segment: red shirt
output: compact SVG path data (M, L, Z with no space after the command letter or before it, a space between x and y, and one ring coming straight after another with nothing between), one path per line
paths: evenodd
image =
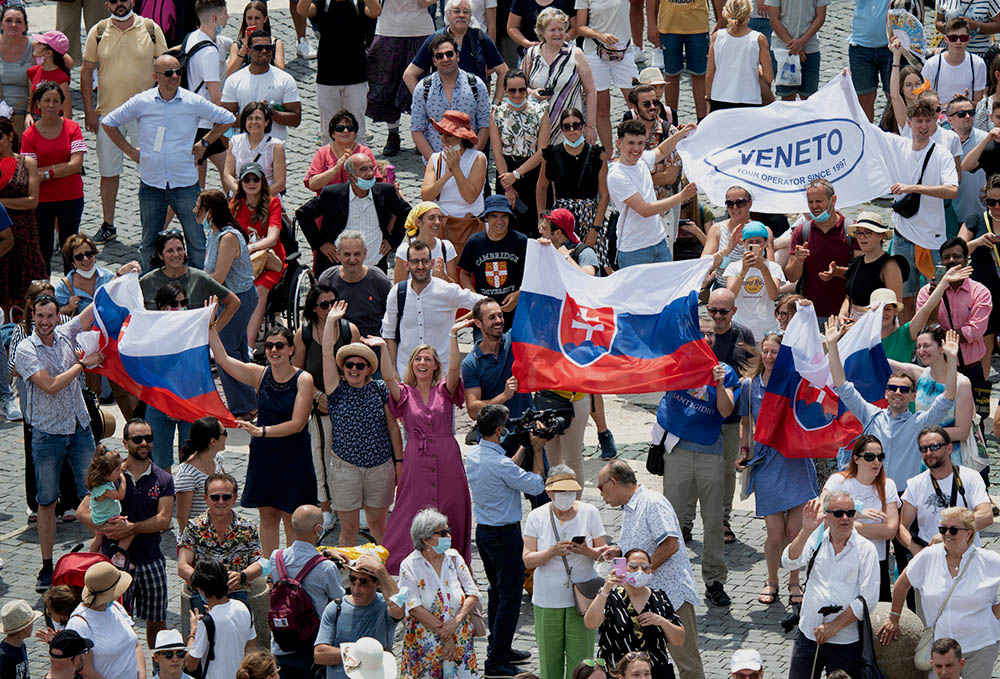
M69 76L62 70L58 68L48 71L44 71L42 65L30 66L27 72L28 78L30 83L29 94L33 93L36 88L41 82L50 81L60 84L70 82Z
M838 314L845 296L846 280L835 276L830 282L823 282L818 275L827 270L831 261L835 261L838 266L848 266L853 254L852 248L847 241L847 235L844 227L845 219L838 213L839 220L836 225L826 233L813 222L810 228L809 242L805 245L810 250L810 254L803 264L801 294L814 304L817 316L829 316ZM790 257L794 255L795 249L802 244L802 225L794 229L791 240Z
M250 235L256 232L258 240L266 237L270 228L282 228L282 205L280 199L275 196L270 198L268 213L268 223L265 225L253 218L245 201L241 201L234 214L236 221L247 230ZM281 260L285 261L285 252L280 239L272 249Z
M308 170L304 183L308 189L309 180L315 175L320 174L335 166L338 160L329 144L325 144L317 150ZM357 143L352 153L362 153L370 157L375 167L377 181L383 181L383 177L372 152L369 147ZM348 182L347 172L342 168L327 185Z
M34 158L40 170L59 163L68 162L73 152L86 152L86 145L83 139L80 126L74 121L63 118L61 132L53 139L46 139L34 125L26 129L22 135L21 146L22 155ZM39 202L54 202L78 199L83 197L83 181L82 176L79 172L72 175L40 182Z

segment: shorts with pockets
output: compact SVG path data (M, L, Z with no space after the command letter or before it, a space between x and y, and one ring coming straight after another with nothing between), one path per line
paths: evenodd
M802 76L801 83L796 86L790 86L776 85L776 91L777 96L781 97L793 95L801 95L810 96L816 93L819 87L820 65L820 52L806 54L806 60L801 63L801 72ZM774 64L774 59L772 54L772 64Z
M120 176L123 166L124 153L108 136L102 125L99 125L96 142L96 148L98 160L98 169L100 177L115 177ZM139 145L138 122L131 121L117 128L127 141L134 146Z
M127 597L131 599L133 617L149 622L159 622L166 621L168 594L167 586L166 563L163 557L150 563L133 565L133 582L127 593Z
M394 497L395 483L395 466L391 457L381 464L373 467L359 467L344 460L334 453L332 461L331 504L334 511L354 511L363 507L382 508L391 506Z
M664 72L666 76L676 76L685 71L690 75L701 76L707 73L709 41L709 33L697 34L660 34L661 44L664 60Z
M887 47L878 47L872 48L849 44L848 53L852 82L858 95L870 94L877 90L880 77L883 91L888 95L891 74L892 54Z
M613 84L620 88L631 89L633 78L638 78L638 72L631 49L627 49L622 59L617 61L610 61L603 59L595 53L586 53L585 55L590 65L596 92L609 90Z

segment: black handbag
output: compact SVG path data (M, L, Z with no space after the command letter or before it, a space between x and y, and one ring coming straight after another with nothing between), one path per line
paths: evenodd
M658 476L664 476L665 456L666 452L664 443L667 435L666 430L658 443L650 444L646 462L646 468L648 473Z
M917 214L920 204L921 194L912 192L895 197L892 206L893 211L905 218L910 218ZM920 175L916 183L921 184L927 167L934 149L934 143L932 142L928 149L924 159Z
M857 597L861 602L863 610L863 618L858 621L859 637L862 643L859 679L885 679L878 665L875 656L873 632L868 607L863 597Z

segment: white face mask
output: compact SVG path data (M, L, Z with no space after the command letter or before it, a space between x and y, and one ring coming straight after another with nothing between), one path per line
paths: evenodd
M461 143L452 146L451 149L456 152L462 152L462 148L463 148Z
M576 493L572 491L553 492L553 503L556 509L560 511L566 511L572 508L576 498Z
M646 586L652 577L651 573L647 573L640 570L638 571L632 571L626 572L624 579L625 583L636 588L641 588Z
M87 279L94 277L97 267L95 262L90 268L86 270L81 268L76 268L75 273Z

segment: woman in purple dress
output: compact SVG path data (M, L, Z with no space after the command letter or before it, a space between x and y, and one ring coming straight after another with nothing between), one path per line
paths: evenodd
M394 416L402 419L406 434L406 445L397 487L395 503L382 544L390 552L386 568L394 575L398 574L400 563L413 550L410 528L416 513L427 507L435 507L447 517L452 534L452 547L461 553L467 564L471 562L471 499L460 449L454 434L454 407L464 405L464 391L461 380L461 359L457 337L458 330L471 324L470 319L455 324L450 331L449 366L447 374L442 377L442 364L434 347L424 344L415 348L410 355L402 383L395 371L395 361L390 358L383 342L381 365L385 381L390 393L390 408Z

